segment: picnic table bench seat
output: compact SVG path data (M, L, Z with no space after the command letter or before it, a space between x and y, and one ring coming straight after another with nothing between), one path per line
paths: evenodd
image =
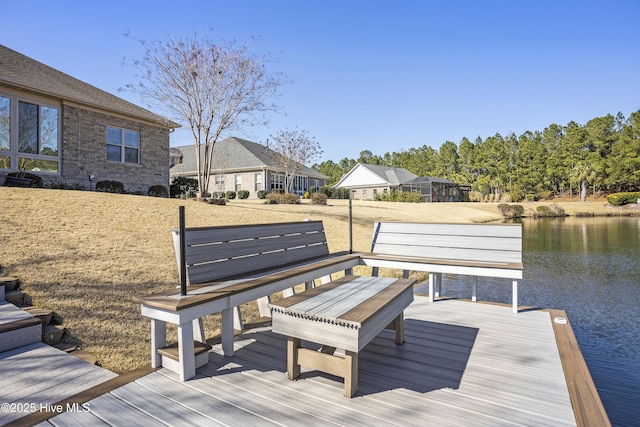
M152 347L152 367L164 366L179 373L182 381L195 376L195 369L207 363L206 340L202 325L202 318L207 315L220 312L222 316L222 346L225 355L232 356L234 328L243 329L243 323L238 307L242 304L257 300L261 316L270 316L268 305L270 295L283 290L286 296L293 294L293 287L303 283L306 289L312 287L315 279L329 281L331 274L341 272L350 275L352 267L359 264L358 254L329 253L322 221L301 221L282 223L185 228L184 242L180 241L180 230L172 230L179 272L184 268L188 284L187 296L177 292L137 298L142 314L151 319ZM166 340L166 323L178 324L178 343L167 349ZM181 263L183 246L185 266Z
M488 277L512 279L512 308L515 314L518 310L518 280L523 278L522 247L522 226L518 224L468 224L389 222L375 222L370 253L361 254L361 264L373 267L372 275L377 275L379 267L399 269L403 270L403 277L408 277L409 271L422 271L429 272L429 297L432 302L441 295L442 274L450 274L474 276L472 300L477 301L477 277Z

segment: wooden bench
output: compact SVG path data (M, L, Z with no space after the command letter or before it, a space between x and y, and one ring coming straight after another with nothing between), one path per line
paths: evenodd
M268 296L304 283L306 288L312 287L314 280L342 271L350 273L352 267L359 264L358 254L338 253L330 254L321 220L297 222L188 228L184 229L185 243L180 243L180 230L173 230L174 240L179 269L183 269L181 261L181 247L185 248L184 254L188 284L188 294L175 293L137 298L143 315L151 318L152 348L152 367L164 366L179 373L182 381L195 376L195 368L208 363L208 348L202 326L202 317L213 313L222 312L222 345L225 356L233 356L234 310L236 327L241 330L242 324L237 306L260 299L261 315L268 315ZM166 347L166 322L177 325L178 337L177 345Z
M413 302L413 280L389 278L346 276L337 280L276 302L270 305L273 317L272 326L273 332L288 336L287 370L289 379L293 380L300 375L301 365L344 378L344 396L351 398L358 389L358 353L376 336L386 327L396 331L395 343L399 345L404 342L404 327L403 310ZM301 340L311 341L323 345L319 351L302 347ZM345 351L344 357L333 355L337 348Z
M518 224L452 224L430 223L375 222L373 232L371 253L361 255L362 264L374 267L372 275L377 275L379 266L404 270L404 277L408 277L408 271L429 271L429 297L432 302L441 295L442 273L476 276L472 291L472 300L476 301L478 277L491 277L512 279L512 304L514 313L518 313L518 280L523 278L522 249L522 227Z

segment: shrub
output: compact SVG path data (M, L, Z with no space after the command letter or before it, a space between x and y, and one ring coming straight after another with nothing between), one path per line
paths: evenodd
M567 215L566 214L565 210L556 203L553 203L549 206L555 216L559 217L563 217Z
M148 195L154 197L158 197L165 198L169 197L169 193L167 189L164 185L154 185L149 187L148 191Z
M235 199L236 195L236 192L234 191L227 191L226 194L226 198L230 200Z
M640 192L625 192L623 193L614 193L607 196L608 203L615 206L619 206L631 203L637 203L638 199L640 199Z
M350 197L350 193L349 189L343 188L339 188L321 187L319 192L323 192L333 199L349 199Z
M296 194L286 193L279 193L273 192L266 195L266 199L268 204L299 204L299 198Z
M538 206L536 209L536 216L541 217L549 217L554 216L552 211L549 207L545 206Z
M226 205L226 200L223 198L211 198L206 200L207 203L215 205L219 205L223 206Z
M376 195L373 200L380 201L402 202L419 203L421 200L421 195L417 192L409 192L393 190L389 193L377 194Z
M239 190L237 193L238 199L248 199L250 192L247 190Z
M497 206L502 216L503 215L505 217L511 217L512 213L511 206L505 203L502 203Z
M311 203L314 205L326 205L327 203L327 198L328 198L325 194L321 193L313 193L311 196Z
M524 214L525 211L523 206L515 204L516 205L511 205L512 217L515 218L522 218Z
M31 186L33 188L43 188L44 186L43 180L41 176L28 172L22 171L18 171L20 172L12 172L6 175L8 175L8 176L24 178L30 179L32 181Z
M175 178L171 181L170 188L170 196L173 198L179 198L194 197L198 190L198 181L197 179L179 176Z
M109 180L104 180L96 183L95 190L99 192L113 193L120 194L125 194L124 186L121 182Z
M268 192L264 190L259 190L257 193L258 200L259 199L265 199Z
M299 202L299 196L295 194L287 193L283 194L279 194L279 203L284 204L298 204Z

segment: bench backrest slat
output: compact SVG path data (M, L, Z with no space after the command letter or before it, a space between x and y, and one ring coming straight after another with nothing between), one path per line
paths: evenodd
M420 223L376 222L374 226L371 252L379 254L466 261L518 263L522 263L522 226L515 224L442 224Z
M185 232L185 249L187 268L187 280L190 285L219 280L241 275L248 275L252 272L329 254L325 233L321 221L304 221L300 222L211 227L187 228ZM179 230L172 230L179 270L181 268L179 258L180 249Z

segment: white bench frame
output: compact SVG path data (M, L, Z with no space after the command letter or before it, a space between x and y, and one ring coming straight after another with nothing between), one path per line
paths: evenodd
M522 249L522 226L518 224L468 224L375 222L373 232L371 253L361 254L362 265L373 266L372 275L377 275L379 267L403 270L403 277L408 277L409 271L422 271L429 272L429 298L431 302L441 295L442 274L454 274L475 276L472 292L472 300L477 301L477 277L490 277L512 279L512 311L518 313L518 280L523 278Z
M151 318L151 367L163 366L178 373L182 382L195 376L195 370L209 361L205 351L200 357L196 356L194 340L200 343L207 344L202 325L202 318L207 315L220 312L222 317L222 348L226 356L233 356L234 323L241 330L242 323L237 306L260 299L261 315L268 316L268 296L282 290L291 295L293 287L304 283L306 288L312 287L315 279L330 280L331 274L343 271L350 275L352 267L359 264L358 254L329 253L322 221L303 221L299 222L192 228L185 229L185 253L187 278L190 286L186 296L176 293L138 298L142 315ZM178 338L178 361L173 360L160 352L166 345L166 323L177 324ZM179 269L183 268L180 262L182 245L179 241L179 230L173 230Z

